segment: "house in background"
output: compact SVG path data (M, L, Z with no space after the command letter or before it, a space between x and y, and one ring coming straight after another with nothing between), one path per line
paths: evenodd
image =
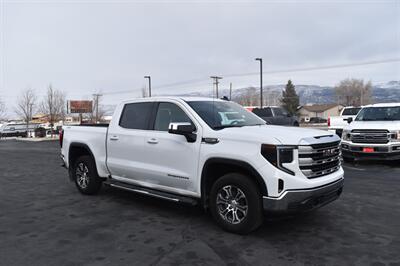
M342 105L333 103L331 104L322 104L304 105L299 107L298 111L298 115L300 119L302 122L306 121L306 122L310 121L310 118L316 117L324 119L328 119L328 117L335 116L339 116L341 110L345 107Z

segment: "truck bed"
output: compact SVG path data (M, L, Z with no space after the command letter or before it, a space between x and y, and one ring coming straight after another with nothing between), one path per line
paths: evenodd
M64 132L63 155L68 158L68 148L72 144L87 146L92 152L96 156L92 156L95 158L97 170L99 175L103 177L108 177L108 171L106 165L106 142L108 130L108 124L82 124L84 125L68 126L63 127Z

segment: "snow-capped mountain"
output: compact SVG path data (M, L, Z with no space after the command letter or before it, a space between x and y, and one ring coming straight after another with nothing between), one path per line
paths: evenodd
M309 104L316 103L320 104L336 102L336 97L334 87L330 86L310 85L302 84L296 85L295 86L297 93L300 97L300 104L304 104L309 103ZM400 102L400 81L396 80L386 82L373 84L372 91L373 102ZM280 85L268 85L264 86L264 95L274 97L280 96L282 91L285 87L285 83ZM232 95L232 99L238 99L244 95L248 95L252 93L258 94L259 92L258 88L254 87L246 87L233 90ZM194 92L183 95L185 96L212 96L212 91L206 91L204 92ZM218 96L229 96L229 90L225 89L221 89Z

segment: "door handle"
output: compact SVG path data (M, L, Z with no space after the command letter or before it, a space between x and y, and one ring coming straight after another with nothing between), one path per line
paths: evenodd
M115 140L113 141L119 140L119 137L117 136L112 136L111 135L110 140Z
M150 138L152 139L148 139L147 142L150 144L157 144L158 142L158 140L154 138Z

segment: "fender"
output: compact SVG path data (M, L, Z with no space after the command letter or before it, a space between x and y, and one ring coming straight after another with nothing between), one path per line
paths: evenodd
M256 169L248 163L244 161L224 158L215 157L213 158L209 158L204 164L202 169L201 178L201 195L204 206L206 206L207 194L206 196L207 189L207 185L206 181L210 165L215 164L223 164L235 166L237 168L243 169L251 174L251 175L255 180L261 191L261 195L268 196L268 192L267 187L263 179Z
M81 148L88 152L89 154L92 158L95 165L96 171L97 173L97 166L95 158L91 150L88 145L83 143L77 142L71 142L71 143L68 150L68 170L71 181L73 179L72 172L71 173L73 167L71 163L72 159L71 156L71 152L70 152L72 148Z

